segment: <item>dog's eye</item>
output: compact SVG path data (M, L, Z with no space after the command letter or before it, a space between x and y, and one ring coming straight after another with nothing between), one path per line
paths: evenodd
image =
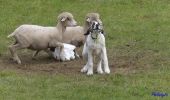
M67 18L67 20L70 20L70 18Z

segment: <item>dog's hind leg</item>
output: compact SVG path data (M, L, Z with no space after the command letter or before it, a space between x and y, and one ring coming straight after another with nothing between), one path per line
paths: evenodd
M93 75L93 61L92 50L88 50L88 58L87 67L88 65L87 75Z

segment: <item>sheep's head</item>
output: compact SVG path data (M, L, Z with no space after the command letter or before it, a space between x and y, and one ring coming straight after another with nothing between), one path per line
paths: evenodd
M67 12L65 12L61 13L58 17L58 21L61 22L64 27L72 26L76 26L77 24L77 23L74 19L73 15L71 13Z
M101 26L102 24L102 20L101 22L100 15L97 13L88 13L86 16L86 22L89 26L92 21L97 21Z
M93 21L97 21L102 27L102 22L100 18L100 15L97 13L88 13L85 18L85 22L84 31L86 33L88 29L89 29L92 22Z

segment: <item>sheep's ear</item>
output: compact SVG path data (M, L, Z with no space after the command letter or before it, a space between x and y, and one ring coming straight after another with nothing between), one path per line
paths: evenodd
M62 22L66 20L66 17L63 17L61 20Z
M89 22L90 22L90 18L87 18L86 21Z

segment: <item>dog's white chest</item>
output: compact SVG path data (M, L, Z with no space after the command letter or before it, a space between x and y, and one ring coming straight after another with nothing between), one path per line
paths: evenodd
M99 49L105 46L105 39L103 35L104 34L99 34L97 38L98 39L92 39L90 36L90 34L87 39L87 43L89 47L89 48L94 49Z

